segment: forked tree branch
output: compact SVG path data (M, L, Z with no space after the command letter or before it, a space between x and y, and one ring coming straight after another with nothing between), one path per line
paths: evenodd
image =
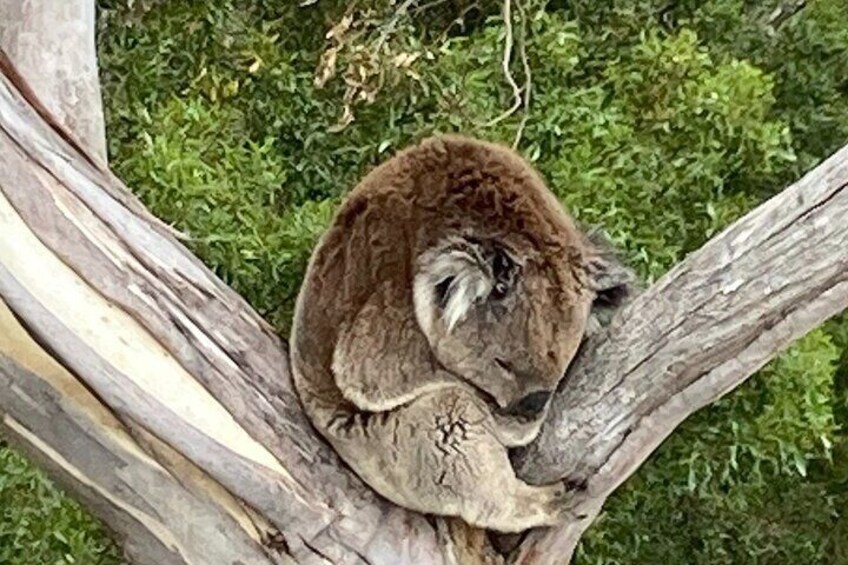
M280 563L294 559L302 563L466 563L495 558L482 535L455 522L427 518L387 504L349 472L306 421L292 389L284 344L248 305L177 242L97 159L86 157L62 121L40 106L6 58L0 64L0 296L0 420L5 432L108 523L124 541L130 559L140 563ZM606 333L585 346L556 400L542 435L517 461L520 475L537 482L564 478L574 485L574 519L560 528L530 533L510 560L523 563L564 563L605 499L685 417L735 387L788 343L848 306L848 151L845 147L789 189L747 215L686 260L622 311Z

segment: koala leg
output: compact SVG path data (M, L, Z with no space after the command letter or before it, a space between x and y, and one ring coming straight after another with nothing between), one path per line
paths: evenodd
M457 387L433 392L389 413L373 414L357 431L349 425L343 427L349 436L335 447L362 478L381 494L397 504L425 513L460 517L473 526L504 532L519 532L527 529L560 523L568 513L568 497L564 484L533 486L517 479L505 449L494 432L494 422L485 404L472 393Z

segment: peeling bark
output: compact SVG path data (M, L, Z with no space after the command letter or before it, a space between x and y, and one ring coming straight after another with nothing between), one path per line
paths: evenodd
M95 33L95 3L87 0L0 0L0 45L51 114L71 132L79 143L88 149L92 157L103 163L107 162L106 141L96 54Z
M485 535L456 521L428 518L391 505L365 486L315 433L302 413L291 382L285 342L237 295L179 243L170 229L148 213L98 157L98 145L49 104L49 95L23 77L0 50L0 406L3 431L108 524L122 540L130 559L138 563L492 563L505 561L494 553ZM565 563L605 500L688 415L733 389L787 345L848 305L848 146L799 181L728 228L619 312L608 329L586 343L556 398L540 439L515 457L520 476L534 482L565 480L574 487L574 518L561 527L530 532L507 560L519 563Z

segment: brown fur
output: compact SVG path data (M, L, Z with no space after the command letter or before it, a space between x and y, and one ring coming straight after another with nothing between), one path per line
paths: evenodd
M581 341L596 289L591 282L598 268L597 254L537 174L523 159L505 147L458 136L432 138L408 149L371 171L347 198L313 254L297 304L291 341L292 363L296 386L310 419L350 466L375 490L396 503L418 511L460 517L475 526L514 532L559 521L567 507L563 485L533 487L517 480L508 462L506 447L528 443L537 433L545 411L529 417L513 410L532 393L553 392ZM428 298L429 280L423 273L446 268L446 257L458 248L464 266L472 256L483 266L459 271L479 295L472 303L455 298L465 314L454 327L448 327L434 301L413 295L416 282ZM494 249L503 249L515 261L518 277L504 299L492 299Z

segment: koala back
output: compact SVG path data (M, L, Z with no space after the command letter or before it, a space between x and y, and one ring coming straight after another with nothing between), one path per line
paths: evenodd
M416 276L422 269L422 257L457 238L511 241L522 250L524 262L531 261L544 283L508 335L508 343L490 343L484 338L460 348L455 357L474 356L474 349L514 346L517 355L502 365L537 388L553 389L580 342L593 292L586 273L594 250L533 168L509 148L461 136L439 136L405 150L371 171L348 195L312 255L296 306L291 345L295 382L307 410L320 429L335 415L389 410L425 391L470 383L444 365L457 365L434 354L434 341L443 344L445 336L425 335L430 319L415 296ZM445 320L450 326L473 306L485 284L470 276L451 280L462 290L453 294ZM486 391L501 408L529 390L517 385L506 391ZM471 377L472 382L489 378L483 374Z
M577 226L529 164L509 148L461 136L439 136L406 149L371 171L348 195L314 250L297 300L290 343L292 374L305 411L320 433L368 484L395 502L418 511L460 516L477 525L510 531L554 522L564 510L561 485L542 489L519 483L509 465L506 448L526 444L537 434L548 403L587 330L592 305L603 293L618 299L629 280Z

